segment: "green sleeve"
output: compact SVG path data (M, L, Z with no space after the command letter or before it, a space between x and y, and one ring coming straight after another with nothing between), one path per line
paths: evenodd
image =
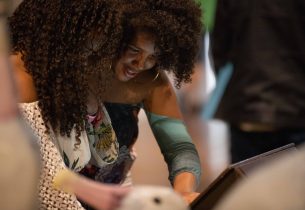
M201 166L199 157L198 153L186 128L182 120L174 119L169 117L146 112L151 128L160 148L168 167L169 173L169 179L172 185L174 180L175 176L182 172L189 172L194 174L196 178L197 184L199 184L201 172Z

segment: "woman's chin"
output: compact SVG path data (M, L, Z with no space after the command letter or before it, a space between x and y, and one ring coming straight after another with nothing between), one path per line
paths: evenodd
M123 72L121 73L116 75L117 79L122 82L127 82L133 79L137 76L137 74L133 75L126 74Z
M122 82L127 82L133 78L128 77L124 75L117 75L117 79Z

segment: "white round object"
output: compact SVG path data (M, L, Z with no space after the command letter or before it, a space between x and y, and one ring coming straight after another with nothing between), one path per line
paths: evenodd
M182 197L169 187L153 186L135 186L131 191L124 199L121 206L118 210L190 210L187 204Z

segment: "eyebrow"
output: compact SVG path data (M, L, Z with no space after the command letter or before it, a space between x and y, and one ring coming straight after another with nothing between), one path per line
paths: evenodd
M139 50L143 50L142 49L132 44L128 44L128 48L129 47Z
M136 49L134 50L144 51L146 50L143 50L143 49L136 46L132 44L128 44L127 46ZM155 48L155 51L152 55L157 57L158 56L158 52Z

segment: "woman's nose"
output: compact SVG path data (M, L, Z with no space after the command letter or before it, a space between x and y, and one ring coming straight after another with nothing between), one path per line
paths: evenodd
M145 58L144 60L143 56L137 56L137 57L133 59L131 63L133 67L137 68L135 69L138 70L144 70L145 68Z

